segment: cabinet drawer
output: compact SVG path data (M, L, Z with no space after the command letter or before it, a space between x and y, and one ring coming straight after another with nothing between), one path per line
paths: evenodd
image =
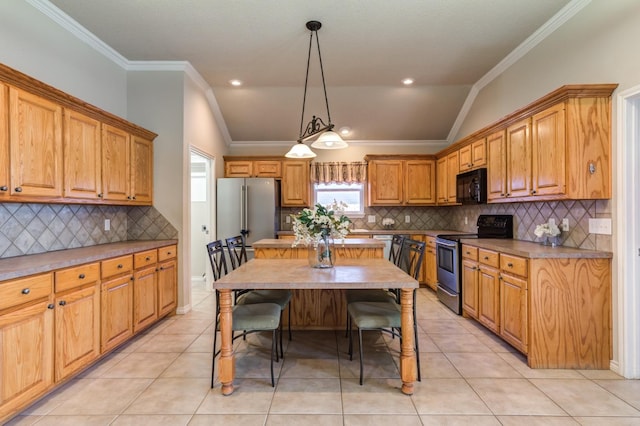
M478 259L480 263L497 268L499 267L499 253L493 251L482 249L478 249Z
M57 271L55 273L55 292L60 292L98 281L100 277L100 264L96 262L97 263L92 263Z
M155 250L150 250L137 253L134 254L134 268L136 269L157 263L157 250L153 249Z
M478 260L478 249L479 248L466 245L462 245L462 257L468 259L470 259L476 261Z
M38 275L4 282L0 284L0 310L16 306L35 300L49 296L52 292L53 288L53 273Z
M106 260L101 262L102 270L102 275L101 275L103 279L118 275L124 273L132 272L131 271L133 268L133 256L128 255Z
M163 247L158 249L158 261L162 261L176 257L177 250L177 246L175 245L171 245L169 246Z
M428 236L426 238L426 242L428 247L436 248L436 237Z
M500 259L500 269L507 272L524 277L527 277L527 259L520 257L505 254L501 254Z

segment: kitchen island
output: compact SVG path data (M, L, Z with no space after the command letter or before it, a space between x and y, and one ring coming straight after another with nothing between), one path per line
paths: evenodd
M297 289L292 289L293 297L288 309L291 309L291 329L323 330L344 329L346 325L346 309L345 288L316 288L303 290ZM384 243L379 240L364 238L335 239L335 261L338 266L348 259L368 259L383 258ZM293 246L293 239L262 239L253 244L256 259L308 259L308 249L305 245ZM283 317L284 325L288 325L288 314Z
M347 259L333 268L323 269L311 268L305 259L252 259L233 271L214 282L214 288L220 291L220 322L221 344L219 367L219 377L222 384L222 393L227 396L235 391L233 385L235 366L232 342L232 290L245 289L290 289L294 291L309 292L316 290L341 291L348 289L368 289L401 288L401 326L403 335L399 365L402 382L402 392L409 395L413 393L413 384L417 375L416 357L414 343L413 293L418 286L418 282L386 259L374 258L372 259Z

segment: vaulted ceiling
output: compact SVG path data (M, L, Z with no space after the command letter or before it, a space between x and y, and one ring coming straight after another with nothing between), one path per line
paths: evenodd
M572 1L565 0L300 0L108 0L49 0L56 6L129 61L189 61L212 88L233 142L260 141L294 141L299 134L309 37L305 22L316 19L322 23L319 35L332 122L339 128L347 126L353 131L346 139L365 141L442 141L448 139L472 86ZM326 118L317 53L312 54L305 122L314 114ZM403 86L402 80L409 77L416 81L410 86ZM231 79L242 80L242 87L231 87Z

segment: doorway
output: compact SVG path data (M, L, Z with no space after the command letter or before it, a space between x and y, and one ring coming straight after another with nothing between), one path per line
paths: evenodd
M614 319L615 341L617 337L618 363L611 368L628 379L640 379L640 291L637 284L640 278L640 210L640 156L640 85L619 93L617 100L617 162L619 166L617 170L616 219L616 246L617 260L614 256L615 265L616 285L614 292L617 315Z
M201 300L212 292L207 283L212 281L211 273L205 248L206 244L210 242L212 238L211 232L215 208L214 185L212 185L212 158L192 147L190 151L190 180L191 184L190 197L190 220L191 226L190 230L191 242L191 304L193 308Z

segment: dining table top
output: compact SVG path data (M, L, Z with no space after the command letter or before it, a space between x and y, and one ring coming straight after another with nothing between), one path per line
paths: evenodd
M307 259L252 259L214 282L214 288L219 289L357 289L380 288L417 288L419 282L386 259L379 258L367 259L345 259L340 260L333 268L311 268Z

